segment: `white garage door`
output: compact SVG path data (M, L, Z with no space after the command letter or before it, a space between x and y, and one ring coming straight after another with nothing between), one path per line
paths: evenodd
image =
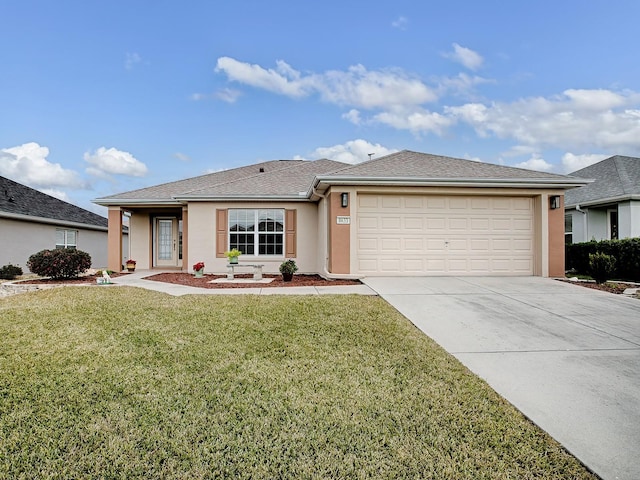
M360 274L377 275L402 274L411 275L533 275L534 239L533 199L525 197L371 195L359 194L358 198L357 227L357 261Z

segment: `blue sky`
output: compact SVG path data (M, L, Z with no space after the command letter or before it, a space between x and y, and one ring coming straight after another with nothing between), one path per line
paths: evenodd
M616 0L511 2L499 1L289 1L180 2L168 1L5 1L0 8L3 30L0 57L4 68L0 78L0 174L104 215L104 209L90 203L93 198L265 160L326 157L352 163L404 149L566 174L614 154L640 156L640 42L637 32L640 2Z

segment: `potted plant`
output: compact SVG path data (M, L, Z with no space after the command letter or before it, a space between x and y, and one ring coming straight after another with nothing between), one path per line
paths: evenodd
M291 281L295 272L298 271L298 267L293 259L288 259L280 264L279 269L282 275L283 281L287 282Z
M136 261L132 259L128 259L126 262L126 267L129 272L131 272L135 271L137 261L136 263Z
M238 258L242 253L242 252L235 248L225 252L224 255L227 257L230 264L237 264L238 262Z
M197 263L193 265L193 268L195 275L196 278L202 278L203 276L205 266L204 262L197 262Z

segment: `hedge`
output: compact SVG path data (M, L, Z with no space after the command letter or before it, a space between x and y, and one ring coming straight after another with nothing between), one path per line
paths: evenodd
M632 280L640 280L640 238L629 238L631 239L615 240L591 241L582 243L568 244L565 247L566 258L565 260L567 270L572 270L580 274L589 274L589 254L602 253L612 256L616 261L615 268L612 277L617 279Z

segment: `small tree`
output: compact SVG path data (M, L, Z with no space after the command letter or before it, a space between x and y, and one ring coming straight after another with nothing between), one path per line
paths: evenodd
M66 278L74 278L91 267L91 258L89 254L83 251L72 249L62 249L44 250L30 256L27 265L31 272L41 276L50 277L55 279Z
M589 254L589 266L590 274L598 284L605 283L610 277L615 270L616 261L614 257L601 252L597 252L593 254Z

